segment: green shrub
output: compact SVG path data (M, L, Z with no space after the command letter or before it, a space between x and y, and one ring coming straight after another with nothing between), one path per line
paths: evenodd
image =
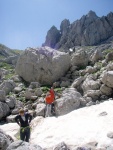
M103 51L103 54L107 55L108 53L113 52L113 49L107 49Z
M6 81L7 80L12 78L14 75L15 74L10 73L6 75L5 76Z
M4 59L5 57L4 56L0 54L0 59Z
M26 102L25 97L20 97L16 99L24 103Z
M55 92L62 92L62 88L55 88L55 90L54 88Z
M13 66L4 62L0 62L0 67L8 70L11 69L13 69Z
M41 87L41 89L44 93L48 92L50 88L46 86L42 86L44 87Z

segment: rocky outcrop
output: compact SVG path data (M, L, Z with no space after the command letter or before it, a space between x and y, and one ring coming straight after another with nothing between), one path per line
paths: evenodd
M103 57L103 55L101 51L100 50L96 50L91 57L91 61L94 63L97 62L97 61L102 59Z
M0 150L6 150L9 145L13 142L13 139L8 135L6 135L0 128Z
M55 146L53 150L69 150L68 146L63 142L61 142L61 143Z
M43 48L35 49L29 49L24 52L20 57L17 63L16 70L17 74L22 77L25 81L32 82L36 81L42 84L47 85L45 84L49 85L56 81L65 74L68 69L69 69L70 65L70 56L67 54L63 52L59 52L55 50L48 47L41 47Z
M74 110L79 108L80 106L80 104L83 99L83 98L79 92L78 92L73 88L69 88L65 90L64 90L62 94L61 98L60 98L55 101L55 109L56 115L64 115Z
M16 86L14 81L12 80L7 80L3 82L0 86L0 90L6 91L4 92L7 94L9 94L15 87Z
M0 44L0 62L5 62L6 63L15 65L17 61L19 54L20 56L21 51L17 50L13 49L15 50L9 48L6 46L2 44Z
M88 76L84 82L83 81L82 88L84 93L88 91L89 90L98 90L100 87L100 82L99 81L95 81L92 76Z
M46 45L52 48L55 48L56 43L59 41L61 35L60 34L59 30L56 30L58 29L54 26L52 26L50 30L49 30L47 34L45 43L42 45L45 46Z
M44 118L45 114L45 111L46 105L44 104L38 104L36 108L36 116L43 116Z
M19 140L20 141L16 141L11 144L10 145L6 150L29 150L27 149L34 150L43 150L40 146L32 144L30 144L26 142ZM5 149L4 148L4 150L5 150Z
M104 74L102 80L103 83L109 87L113 88L113 71L109 71L105 73Z
M88 59L89 61L88 56L88 55L85 51L82 51L74 53L73 54L71 58L71 62L72 66L82 67L86 67L88 64Z
M4 91L2 90L0 90L0 100L1 102L5 102L6 98L6 95Z
M112 88L109 87L103 84L100 88L100 90L104 95L108 95L108 96L112 94L113 91Z
M71 24L70 24L69 20L66 19L61 22L60 28L59 32L56 28L55 26L53 29L53 27L49 30L46 37L46 42L42 45L46 46L50 46L50 47L59 49L60 48L68 49L77 45L95 45L104 41L113 36L113 14L111 11L107 16L99 17L92 11L88 11L90 12L86 15L82 16L83 17L79 20L77 20Z
M8 58L4 59L4 63L5 61L6 63L16 65L17 61L19 57L20 56L15 55L13 56L9 56Z
M9 106L5 103L4 102L0 102L0 120L4 117L6 117L10 112Z

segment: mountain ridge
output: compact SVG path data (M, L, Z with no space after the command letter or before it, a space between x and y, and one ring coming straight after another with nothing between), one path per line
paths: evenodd
M58 49L62 48L67 50L68 49L75 46L90 46L99 44L104 41L108 40L109 38L113 36L113 12L111 12L106 16L98 17L95 12L91 11L88 11L90 12L86 15L83 15L80 19L75 21L72 24L68 19L64 19L61 23L60 26L60 30L59 30L54 26L53 25L47 33L46 39L44 44L41 45L43 46L48 46L52 48Z

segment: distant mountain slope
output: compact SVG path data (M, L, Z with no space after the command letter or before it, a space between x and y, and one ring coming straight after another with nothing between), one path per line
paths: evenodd
M0 44L0 58L5 58L9 56L18 55L22 52L22 50L12 49L11 49L6 46L2 44Z
M99 17L97 16L95 12L91 11L88 11L90 12L86 15L82 16L80 20L77 20L71 24L70 25L70 21L66 19L62 21L60 26L60 30L59 30L54 26L53 25L47 33L46 40L43 46L48 46L57 49L61 48L68 49L71 47L78 46L86 46L97 45L113 36L113 14L111 11L107 16Z

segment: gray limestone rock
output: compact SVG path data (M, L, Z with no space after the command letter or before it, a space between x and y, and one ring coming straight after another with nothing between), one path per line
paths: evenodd
M59 143L61 144L56 145L53 149L54 150L69 150L68 146L63 142Z
M6 98L6 95L4 91L2 90L0 90L0 100L1 102L5 102Z
M40 47L42 48L33 49L29 49L24 51L24 52L20 57L18 61L16 66L16 70L17 74L23 78L25 80L29 82L38 82L45 85L46 84L50 85L56 81L65 74L68 70L70 66L70 58L69 54L62 52L57 51L48 47Z
M15 87L16 86L14 81L12 80L7 80L3 82L0 86L0 90L1 90L5 91L6 95L10 93L12 90L13 92L13 90Z
M109 71L107 72L106 72L103 74L102 81L106 86L113 88L113 71Z
M88 59L88 54L84 51L79 51L81 52L77 52L72 55L71 62L72 66L83 67L84 67L88 65L89 57Z
M90 76L88 77L87 77L85 81L84 81L82 85L82 90L83 88L84 93L89 90L98 90L99 89L101 85L99 81L97 81L93 80Z
M110 13L106 16L98 17L93 11L89 11L89 13L88 14L81 17L81 19L77 20L70 24L69 20L66 19L62 21L60 27L60 31L57 30L56 27L53 27L48 31L44 45L52 47L52 48L63 49L66 51L70 50L68 49L75 46L81 46L87 45L85 46L91 45L95 45L100 43L103 41L104 41L113 36L113 14L112 12Z
M2 119L2 118L7 116L10 112L9 106L5 103L1 102L0 103L0 119Z
M6 135L0 128L0 150L6 150L9 145L13 142L13 140L10 136Z
M17 141L16 141L9 145L7 149L5 150L43 150L40 146L32 144L19 140Z
M36 113L36 116L43 116L44 118L45 114L45 111L46 105L42 103L41 104L37 104L36 111L35 109Z
M80 93L75 90L75 88L68 88L64 90L61 96L61 98L57 99L55 102L55 109L56 115L64 115L74 110L79 108L80 106L80 102L83 97L82 97Z
M109 87L103 84L102 84L100 88L100 90L102 93L103 94L108 96L112 94L113 91L112 88Z

